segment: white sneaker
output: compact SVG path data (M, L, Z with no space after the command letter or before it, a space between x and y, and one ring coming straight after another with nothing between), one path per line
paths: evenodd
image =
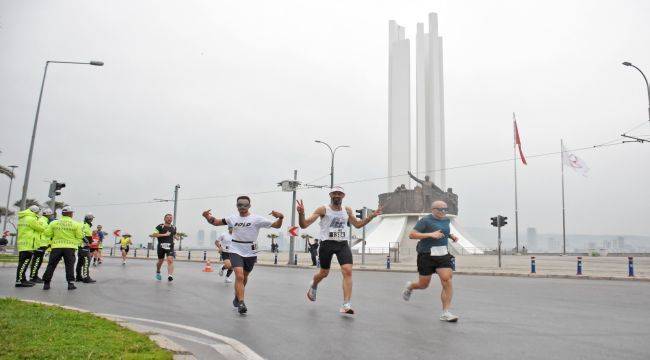
M404 301L409 301L412 293L412 289L410 289L411 282L409 281L407 281L404 289L402 293L402 297Z
M226 277L224 280L225 283L232 283L233 281L230 277Z
M448 310L444 312L443 312L440 318L441 321L452 322L457 322L459 318L458 316L454 315L449 311Z
M307 294L308 299L313 302L317 300L316 299L317 289L313 287L313 283L314 282L310 283L309 288Z
M351 306L350 302L346 302L348 303L344 303L340 309L340 313L347 314L353 314L355 313Z

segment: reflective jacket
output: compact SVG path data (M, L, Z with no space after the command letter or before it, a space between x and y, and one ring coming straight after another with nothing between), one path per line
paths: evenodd
M37 214L28 209L18 212L18 235L17 239L18 251L30 251L34 250L35 243L36 239L40 239L41 234L45 228L38 218Z
M44 232L44 235L53 249L58 248L69 248L76 249L82 242L83 232L81 223L77 222L68 216L62 216L61 219L52 221Z
M48 245L48 239L46 239L44 235L44 231L47 227L49 222L48 218L44 216L40 216L39 215L38 220L42 225L44 230L40 232L38 238L35 238L34 244L34 248L37 249L41 247L47 247Z

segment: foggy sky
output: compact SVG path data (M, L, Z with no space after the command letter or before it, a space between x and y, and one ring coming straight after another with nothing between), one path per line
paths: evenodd
M559 151L561 137L570 149L615 141L620 133L647 120L647 97L641 75L619 63L629 60L650 74L650 3L646 1L361 1L347 2L261 1L0 1L0 165L19 164L11 202L19 199L45 60L104 61L105 67L51 64L42 105L28 197L46 200L49 179L67 182L61 199L77 208L77 219L90 210L107 229L125 229L140 243L171 209L171 203L129 204L171 197L174 184L181 184L178 228L194 238L198 229L212 230L199 215L209 207L217 217L232 214L237 194L252 194L253 211L266 216L273 208L286 213L285 228L290 221L291 194L280 192L275 183L292 177L295 168L301 181L329 182L329 151L313 139L353 146L336 153L336 183L343 183L348 193L346 205L376 207L378 193L386 191L386 179L348 183L386 176L388 20L395 20L406 29L414 56L416 22L426 22L428 12L438 12L444 47L445 107L448 167L512 158L512 112L516 112L526 155ZM650 234L648 215L650 144L627 144L577 152L592 169L587 179L566 169L567 232L589 234ZM461 224L487 228L491 215L514 216L512 162L448 170L447 183L459 195ZM530 225L545 233L561 231L560 158L555 155L529 159L529 166L519 168L520 234ZM300 191L308 211L327 202L326 190ZM9 179L0 180L0 201L4 207ZM649 124L634 133L650 134Z

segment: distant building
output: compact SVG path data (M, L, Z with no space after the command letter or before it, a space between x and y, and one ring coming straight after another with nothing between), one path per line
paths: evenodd
M548 238L547 239L548 248L547 251L550 252L562 252L560 240L555 238L556 237L550 237Z
M203 230L199 230L197 234L197 242L200 247L205 246L205 231Z
M614 249L616 249L621 250L625 248L624 237L620 236L618 237L612 241L612 245Z
M611 249L612 247L612 241L610 240L604 240L603 243L603 248L606 249Z
M217 230L211 230L210 233L210 241L213 242L217 239L218 235L217 234Z

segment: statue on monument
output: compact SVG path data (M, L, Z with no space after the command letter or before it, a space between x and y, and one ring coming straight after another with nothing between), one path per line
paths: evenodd
M399 186L391 193L379 194L379 202L384 210L384 214L417 213L428 213L433 202L437 200L443 200L448 204L449 208L448 214L458 215L458 195L454 194L452 189L448 188L446 192L441 189L431 181L428 175L422 179L416 178L409 170L408 175L418 184L414 189L410 190L403 184Z

